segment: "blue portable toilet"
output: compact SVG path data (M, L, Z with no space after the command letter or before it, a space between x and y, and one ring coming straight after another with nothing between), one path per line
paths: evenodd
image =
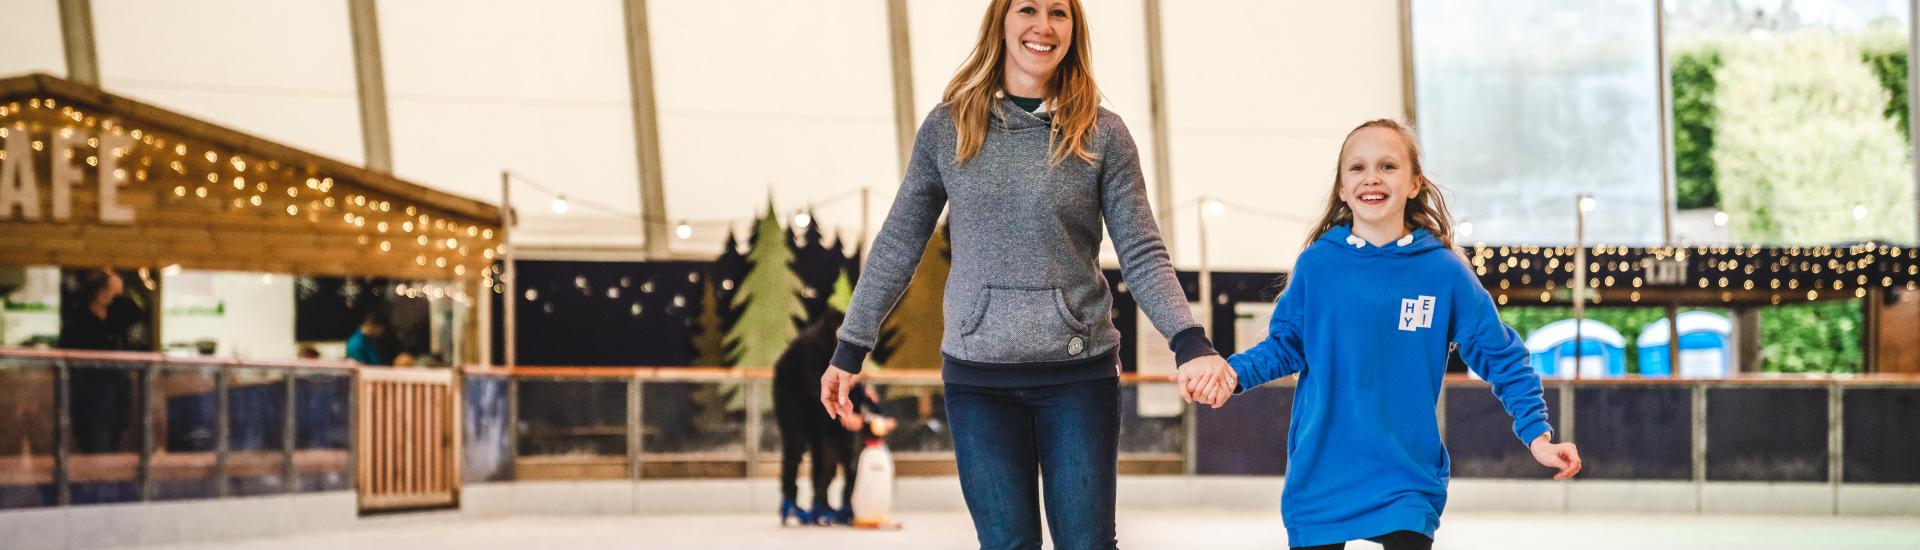
M1581 378L1619 377L1625 374L1625 339L1618 331L1602 322L1586 319L1579 324L1579 374ZM1542 377L1572 378L1574 373L1576 326L1574 320L1566 319L1545 325L1528 336L1525 343L1530 355L1530 363Z
M1677 319L1680 342L1680 367L1677 374L1682 378L1722 378L1732 371L1731 358L1731 322L1726 316L1704 311L1691 311L1678 314ZM1668 319L1662 318L1645 326L1637 339L1640 373L1649 377L1668 377L1676 374L1670 364Z

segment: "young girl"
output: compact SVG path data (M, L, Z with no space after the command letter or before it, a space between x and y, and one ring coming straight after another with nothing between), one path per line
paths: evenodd
M1439 191L1423 174L1415 139L1408 129L1389 119L1364 123L1345 138L1327 211L1311 235L1273 314L1267 338L1229 359L1230 369L1185 369L1175 378L1194 399L1217 406L1231 395L1296 373L1300 374L1288 436L1289 465L1281 510L1291 546L1340 549L1347 540L1371 539L1390 549L1429 548L1446 500L1449 461L1439 435L1435 410L1451 343L1474 371L1487 381L1513 420L1512 430L1543 466L1560 469L1554 479L1568 479L1581 469L1574 444L1552 442L1540 380L1527 363L1527 352L1519 336L1499 320L1492 299L1453 248L1450 219Z

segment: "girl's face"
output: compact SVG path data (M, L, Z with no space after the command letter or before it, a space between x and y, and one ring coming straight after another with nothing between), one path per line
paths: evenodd
M1070 6L1066 0L1014 0L1004 22L1005 33L1006 71L1024 73L1035 81L1044 82L1050 79L1072 43L1073 24Z
M1349 138L1342 150L1340 185L1340 197L1352 211L1356 223L1376 226L1402 224L1407 202L1416 198L1421 190L1415 180L1409 162L1409 149L1399 133L1387 128L1362 128Z

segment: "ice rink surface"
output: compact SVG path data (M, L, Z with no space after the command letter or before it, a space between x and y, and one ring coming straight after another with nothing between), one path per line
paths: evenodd
M964 513L921 513L898 516L904 527L896 532L812 527L781 528L773 515L541 517L481 519L454 516L409 518L347 531L267 539L144 547L175 550L204 549L334 550L341 548L384 548L430 550L623 549L759 549L926 550L975 548L970 522ZM1541 548L1559 550L1610 549L1920 549L1920 518L1555 514L1512 514L1462 513L1445 515L1434 548L1453 549ZM1121 548L1148 549L1172 548L1216 550L1286 548L1285 531L1277 514L1205 510L1171 512L1122 511L1119 518L1119 539ZM1351 549L1379 548L1371 543L1349 543Z

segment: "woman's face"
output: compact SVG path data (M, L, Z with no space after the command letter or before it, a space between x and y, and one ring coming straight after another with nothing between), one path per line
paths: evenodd
M1372 225L1401 223L1408 201L1416 198L1420 190L1415 182L1411 168L1408 148L1399 132L1385 128L1364 128L1351 135L1342 152L1340 196L1352 211L1356 222Z
M1072 12L1067 0L1014 0L1004 21L1007 71L1024 73L1036 81L1044 82L1049 80L1070 48L1073 30Z

